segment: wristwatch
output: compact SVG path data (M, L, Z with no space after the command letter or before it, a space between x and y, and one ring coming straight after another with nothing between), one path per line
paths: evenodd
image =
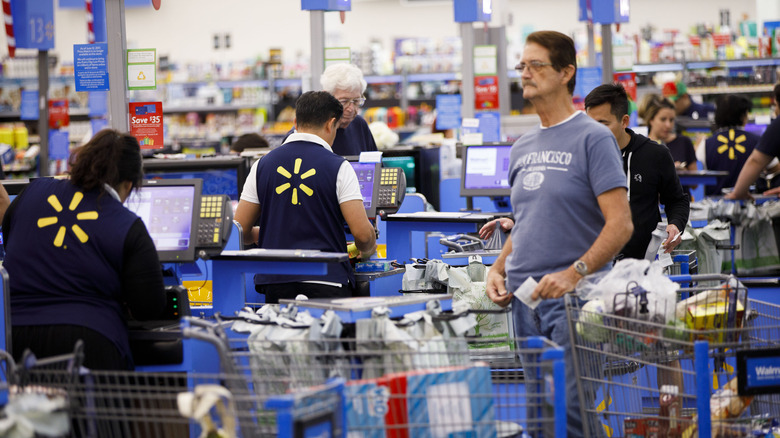
M573 266L576 272L581 275L584 276L588 275L589 271L588 272L588 267L586 263L582 260L580 259L575 262L574 262Z

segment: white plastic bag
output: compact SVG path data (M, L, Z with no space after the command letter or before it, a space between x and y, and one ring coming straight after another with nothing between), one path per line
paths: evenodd
M675 319L675 307L679 285L664 275L662 266L656 262L652 263L646 260L624 259L615 264L610 271L603 271L586 276L577 285L576 292L583 300L601 299L605 305L607 313L614 314L616 310L628 311L629 315L636 312L633 308L638 301L625 294L637 285L647 291L648 307L651 316L660 314L666 322Z

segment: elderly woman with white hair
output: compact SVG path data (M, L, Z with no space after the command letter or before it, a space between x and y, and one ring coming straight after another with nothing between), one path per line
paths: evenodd
M367 86L366 82L360 69L351 64L334 64L325 69L321 77L322 89L335 97L343 105L343 113L332 148L335 154L343 156L357 156L363 151L377 151L377 146L365 119L358 114L366 99L363 95ZM291 130L287 135L288 136L295 131Z

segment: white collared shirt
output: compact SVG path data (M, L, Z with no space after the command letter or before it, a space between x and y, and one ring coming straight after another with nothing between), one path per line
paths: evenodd
M349 162L345 161L341 166L338 173L337 178L336 192L339 204L353 200L363 200L360 191L360 186L355 172ZM255 204L259 204L259 200L256 183L257 180L256 173L257 166L260 160L257 160L251 168L242 191L240 199ZM284 143L285 144L295 141L305 141L318 144L330 152L333 152L331 147L325 140L318 136L313 134L294 132L288 136Z

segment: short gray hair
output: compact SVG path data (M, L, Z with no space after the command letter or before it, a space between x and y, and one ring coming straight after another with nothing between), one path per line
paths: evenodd
M325 69L320 79L323 90L332 93L336 90L353 91L359 91L361 94L366 90L367 84L360 69L352 64L341 63L343 64L334 64Z

